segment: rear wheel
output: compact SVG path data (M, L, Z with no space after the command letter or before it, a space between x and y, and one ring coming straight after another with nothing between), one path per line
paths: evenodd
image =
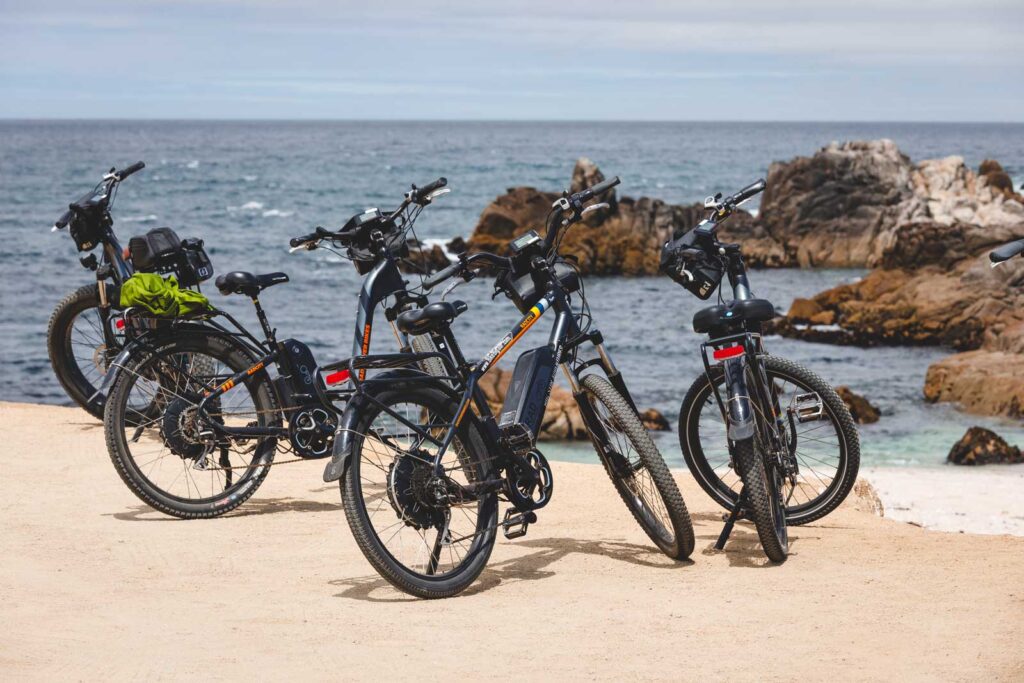
M585 396L599 423L593 433L596 449L616 489L636 520L655 544L668 556L680 560L689 557L695 547L695 539L691 520L678 487L654 442L625 398L604 378L595 373L582 377L581 384Z
M223 338L202 334L186 334L148 350L141 349L124 364L112 385L105 411L105 432L110 457L121 478L142 501L160 511L181 518L205 518L219 516L235 508L250 498L266 477L276 449L276 437L234 438L217 434L196 410L205 393L255 363L250 353ZM213 422L230 426L280 426L280 418L270 383L264 370L251 375L207 406L207 414Z
M858 434L847 407L826 382L806 368L785 359L769 355L764 358L766 375L783 415L787 439L795 439L794 463L797 474L784 480L782 488L786 502L786 519L790 526L805 524L824 517L840 505L852 489L858 473L860 457ZM732 509L738 497L741 479L728 446L727 429L707 375L703 373L691 386L681 406L678 429L681 449L689 469L699 485L717 502L727 509ZM821 405L819 416L789 419L790 410L795 410L799 396L810 396ZM715 386L721 390L724 380L722 366L712 366L711 375Z
M108 362L123 346L123 332L113 335L117 343L116 348L109 348L104 333L104 322L100 314L98 285L92 284L82 287L65 297L57 306L50 317L47 334L48 355L55 375L68 396L76 403L97 419L103 420L104 397L93 397L107 369ZM109 319L106 324L113 324Z
M497 490L466 494L471 483L492 480L493 467L480 436L469 420L462 421L442 460L443 476L435 475L432 464L440 441L456 418L458 403L439 382L394 380L368 400L354 399L348 409L359 411L353 434L350 462L340 484L346 519L364 556L385 580L406 593L423 598L442 598L455 595L470 586L485 566L495 542L498 504Z

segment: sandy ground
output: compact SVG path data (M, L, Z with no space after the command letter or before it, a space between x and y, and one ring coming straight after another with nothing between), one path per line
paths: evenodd
M450 601L414 601L390 588L374 574L357 549L345 524L336 487L321 484L321 462L276 467L256 497L229 517L196 523L172 520L146 509L121 483L107 458L100 427L76 409L0 403L0 441L4 446L2 486L3 524L0 567L0 679L239 679L502 678L573 679L904 680L1024 679L1024 654L1018 636L1024 626L1024 537L939 533L873 516L850 505L817 524L792 530L792 556L783 566L766 566L750 526L740 525L725 553L710 549L720 528L720 513L682 471L678 477L695 520L699 546L691 563L672 563L652 549L597 466L555 463L556 495L525 539L499 542L488 568L473 589Z
M982 467L951 466L924 468L863 468L860 475L871 483L884 505L884 517L942 531L1024 536L1024 465L993 465Z

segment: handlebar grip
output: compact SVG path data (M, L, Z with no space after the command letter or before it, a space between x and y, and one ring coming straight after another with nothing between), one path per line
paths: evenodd
M123 180L136 172L145 168L145 164L143 161L139 161L116 173L119 180Z
M440 283L448 279L461 270L462 266L462 262L457 262L423 279L423 287L426 291L432 289Z
M71 210L67 210L55 223L53 227L59 230L65 228L69 223L73 217L73 213Z
M1008 260L1018 254L1024 252L1024 240L1018 240L1004 245L990 252L989 256L991 264L998 264Z
M610 179L605 180L590 188L589 189L590 197L598 196L606 192L621 183L619 176L615 176Z
M764 191L766 184L764 178L759 180L738 191L728 199L726 203L735 204L741 203Z
M445 187L448 181L446 177L439 177L438 179L424 186L413 189L413 200L419 200L423 199L436 190Z
M303 236L291 238L289 243L292 248L299 247L314 241L321 237L315 232Z

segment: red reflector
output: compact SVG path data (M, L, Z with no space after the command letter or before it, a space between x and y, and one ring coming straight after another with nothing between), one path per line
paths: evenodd
M350 374L348 370L342 370L326 376L324 381L328 384L334 384L348 380Z
M716 360L723 360L743 355L744 351L744 347L740 344L735 346L718 349L713 351L713 358Z
M115 324L118 330L125 328L125 321L122 319L117 319Z

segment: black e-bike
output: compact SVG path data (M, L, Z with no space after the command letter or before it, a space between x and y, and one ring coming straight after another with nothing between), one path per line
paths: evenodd
M217 308L165 321L134 339L111 363L117 370L109 391L104 422L109 454L121 478L142 501L161 512L183 518L208 518L224 514L250 498L265 478L279 448L291 452L297 461L330 456L339 410L351 393L346 362L319 366L308 346L295 338L279 340L258 298L262 290L289 281L285 273L254 274L237 270L218 277L215 284L222 294L239 294L251 298L262 330L262 340L248 331L229 314ZM322 229L290 241L293 252L318 248L342 249L364 278L360 294L353 354L368 352L376 306L392 301L385 311L390 322L408 308L426 303L425 297L408 290L398 265L409 253L406 236L422 209L447 190L443 178L418 189L414 186L394 212L371 209L354 216L338 231ZM132 307L123 313L127 321L148 314Z
M783 562L788 554L788 526L808 523L829 514L846 498L855 483L860 461L859 438L848 408L829 385L814 373L793 362L765 352L761 326L776 315L771 302L753 297L739 244L719 242L716 233L719 224L731 216L737 206L759 194L766 187L763 179L724 199L719 194L704 201L710 215L691 230L667 243L662 251L661 270L701 299L709 299L727 273L734 298L698 311L693 318L693 330L710 338L700 347L705 372L693 382L681 405L678 430L681 448L688 467L700 486L717 502L730 511L716 547L722 550L735 522L745 516L753 521L766 556L774 562Z
M432 337L437 352L354 356L348 363L353 378L366 369L379 371L355 380L355 392L339 422L331 461L324 474L325 481L339 480L347 521L362 552L382 577L404 592L427 599L453 596L468 587L484 568L500 528L508 538L522 536L554 492L551 468L535 444L557 367L565 373L596 451L627 507L657 547L674 559L689 557L695 544L691 520L676 484L649 434L641 423L624 382L593 325L577 269L557 254L563 231L603 204L583 205L620 182L615 178L557 200L548 216L546 237L531 231L512 241L510 258L482 252L467 256L423 282L427 290L450 278L473 279L481 268L499 272L494 288L512 299L524 316L479 362L466 361L451 329L451 322L468 308L463 302L438 301L397 315L397 327L408 335ZM547 344L523 353L517 361L501 414L493 415L479 386L479 379L550 309L556 315ZM443 363L445 376L430 376L413 365L427 361ZM596 348L597 357L583 361L578 350L586 343ZM580 311L574 310L569 296L579 293ZM511 503L499 522L499 501Z

